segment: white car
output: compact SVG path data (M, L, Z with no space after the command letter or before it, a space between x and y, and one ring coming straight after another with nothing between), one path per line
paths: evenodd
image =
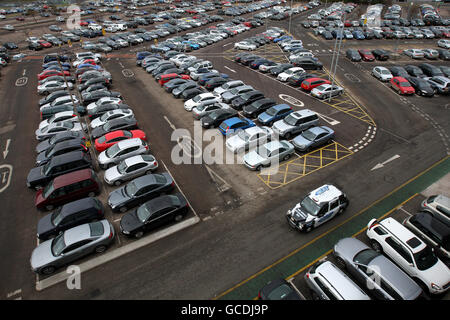
M124 182L140 176L144 174L150 174L158 168L158 163L153 155L147 154L139 155L133 156L123 160L117 165L110 168L105 171L104 179L107 184L112 185L118 186Z
M128 47L130 45L129 42L122 39L119 39L115 40L116 43L122 47Z
M234 44L234 49L238 49L251 51L256 49L256 45L250 43L245 41L241 41Z
M59 106L61 105L72 104L72 100L73 98L73 103L78 104L79 102L79 101L73 94L72 97L68 94L68 95L56 98L55 100L50 103L44 104L45 105L41 106L41 110L44 109L51 107Z
M243 86L244 84L244 82L240 80L231 80L233 81L229 81L224 84L220 86L215 88L213 92L217 95L219 96L224 92L232 89L236 87Z
M395 219L391 218L387 218L381 221L373 218L368 224L366 234L370 240L371 247L378 252L382 252L390 258L412 278L416 280L421 287L432 294L440 294L446 292L450 287L450 270L435 254L431 247L424 242L412 232Z
M450 47L450 40L444 39L440 39L437 43L438 46L444 48L449 49Z
M336 96L340 95L344 93L344 89L342 87L335 85L331 86L331 84L324 84L311 90L311 95L321 99L329 98L331 96Z
M87 107L87 112L88 112L99 106L106 104L118 104L122 103L122 100L120 98L112 97L105 97L101 98L95 102L90 103Z
M279 45L283 48L288 47L286 46L298 45L302 45L302 40L289 40L285 42L283 42Z
M49 125L50 124L62 122L78 122L79 120L76 114L72 111L62 111L64 112L59 112L55 114L51 117L45 120L41 121L39 125L39 129L41 129Z
M133 111L130 109L114 109L116 110L112 110L105 113L101 116L95 119L90 123L90 128L94 129L103 125L107 122L114 119L123 118L130 118L134 116Z
M98 159L99 165L102 169L106 169L120 162L125 159L133 156L147 153L149 148L146 142L138 138L133 138L131 139L124 140L115 144L99 154Z
M70 82L67 83L58 81L50 81L40 85L38 85L37 90L39 94L45 94L50 93L54 91L66 89L68 84L68 88L71 90L73 88L73 84Z
M292 53L289 57L289 61L292 61L299 58L308 57L314 57L314 54L311 52L303 51L305 52L300 52L293 54Z
M102 30L102 26L94 23L90 23L92 24L89 24L88 28L91 30L97 31L101 31Z
M44 127L36 130L35 132L36 138L38 141L42 141L46 139L50 138L57 134L62 132L73 131L84 131L84 125L79 122L67 122L61 121L63 122L54 123Z
M193 108L204 105L212 104L217 102L221 102L221 99L217 96L212 93L207 92L209 93L202 93L189 100L184 103L184 109L188 111L192 111Z
M279 74L277 77L278 80L285 82L291 77L295 75L304 73L305 71L303 68L299 67L293 67Z
M117 29L114 25L110 25L105 28L105 32L107 32L114 33L118 31L118 27Z
M420 59L425 57L425 55L423 51L419 49L407 49L403 51L404 54L414 59Z
M393 77L393 76L390 71L386 68L381 66L375 66L372 71L372 75L376 78L382 81L390 81Z
M243 130L239 130L236 134L231 136L227 138L226 143L227 149L234 153L241 153L247 151L251 148L262 145L272 140L275 136L273 131L271 128L254 126Z

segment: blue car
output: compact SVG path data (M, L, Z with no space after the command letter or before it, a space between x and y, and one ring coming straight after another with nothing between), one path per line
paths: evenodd
M136 56L136 60L138 61L143 59L148 56L152 55L152 53L148 51L140 51L142 52L137 52Z
M290 40L294 38L291 36L283 35L283 36L276 38L272 41L275 43L277 43L284 40Z
M186 44L190 46L193 50L198 50L200 47L200 45L196 43L193 43L189 41L183 41L182 43L183 45Z
M232 117L224 121L220 124L219 129L222 134L226 136L235 133L238 129L244 130L251 127L255 126L254 122L247 118Z
M280 104L271 107L264 112L259 115L257 119L261 124L267 126L271 126L274 122L284 118L285 117L292 112L293 112L292 108L289 105L285 104Z
M358 31L353 31L352 33L354 38L358 40L364 40L365 38L364 34L360 31L356 30Z
M98 65L94 65L87 63L83 63L85 64L81 64L77 66L78 69L85 68L83 67L88 67L92 69L98 70L102 68Z
M55 66L55 64L53 63L47 62L49 63L46 63L42 65L43 69L46 69L50 67ZM61 62L61 66L66 70L66 68L70 69L71 65L69 63L65 63Z

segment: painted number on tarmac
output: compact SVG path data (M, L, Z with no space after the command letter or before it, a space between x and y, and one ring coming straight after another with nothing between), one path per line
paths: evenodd
M291 96L284 94L279 94L279 98L293 105L293 106L302 107L304 106L304 103L301 101Z
M28 78L26 77L20 77L22 78L18 78L16 81L15 85L18 86L25 86L27 84Z
M344 76L349 80L353 82L358 82L358 83L362 81L358 78L358 77L354 75L349 73L345 73Z
M0 165L0 193L2 192L10 185L13 168L12 166L8 164L3 164L5 165Z
M123 68L122 73L124 76L125 77L133 77L134 75L134 73L129 69L124 69Z

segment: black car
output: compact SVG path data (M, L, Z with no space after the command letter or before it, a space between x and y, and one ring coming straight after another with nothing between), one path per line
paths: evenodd
M42 45L40 43L36 42L31 42L30 44L29 42L28 49L31 50L38 51L43 49Z
M92 120L103 115L105 113L109 111L120 109L130 109L130 106L126 104L119 104L110 103L106 104L103 104L99 106L95 106L94 108L88 110L88 117Z
M353 49L348 49L346 52L346 57L352 61L354 61L358 62L362 60L361 56L357 50Z
M43 120L47 119L51 117L55 114L59 112L66 111L73 111L74 107L70 104L64 104L66 105L50 106L41 109L41 119ZM76 111L80 116L84 116L86 113L86 109L85 107L80 105L76 105Z
M69 173L80 169L91 168L92 164L91 159L89 154L82 151L71 151L69 152L58 155L52 157L49 162L41 166L33 168L29 171L27 178L27 184L28 188L40 189L48 183L52 179L63 174ZM81 139L77 140L73 139L74 140L67 140L59 143L71 141L76 141L80 145L84 145L85 141ZM42 152L46 154L46 151Z
M444 76L443 72L436 66L427 63L423 63L418 66L424 73L426 75L429 77L440 76Z
M117 130L127 130L136 129L137 127L137 120L133 117L129 118L122 118L114 119L109 121L103 125L92 130L91 132L91 136L94 140L106 134L107 133Z
M80 92L82 95L86 93L95 91L100 90L109 90L102 84L95 84L90 86L84 90Z
M318 76L316 75L305 73L301 73L303 74L298 74L293 76L289 78L287 82L291 85L295 87L297 87L301 86L302 82L306 79L316 77Z
M434 96L435 92L435 91L428 81L425 80L414 76L411 76L406 78L414 89L415 89L416 94L419 95L423 96L430 97Z
M232 109L221 109L212 112L205 116L201 118L201 123L202 127L207 128L214 127L218 127L223 121L232 117L237 116L238 112Z
M10 60L10 56L6 53L0 53L0 58L2 58L7 62L11 61Z
M13 50L18 49L18 46L13 42L7 42L3 44L4 47L9 50Z
M437 49L437 50L439 53L439 58L443 60L450 60L450 51L446 49Z
M235 98L231 101L231 107L237 110L241 110L244 106L249 104L260 99L264 98L264 94L261 92L256 90L252 90L244 93Z
M64 132L58 133L52 137L41 142L37 145L35 149L37 153L45 152L47 149L51 148L56 144L64 141L77 139L82 140L86 140L86 138L84 132L80 131L66 131Z
M271 69L270 70L270 74L274 76L276 76L281 73L290 68L294 67L294 65L289 63L282 63L284 64L280 64L275 67Z
M184 90L181 95L181 98L185 101L186 101L202 93L205 93L205 91L202 87L198 86L197 87Z
M409 76L408 72L403 67L399 66L391 66L393 67L388 67L389 70L392 74L395 77L400 76L398 77L403 77L405 78Z
M189 80L184 79L177 78L173 79L164 84L164 89L168 92L172 92L173 89L179 86L180 86L188 81Z
M323 63L319 62L317 58L309 57L303 57L295 59L291 61L294 66L303 68L305 70L321 70L323 67Z
M129 209L137 206L151 199L159 196L164 193L168 193L173 190L175 184L169 173L165 172L160 174L148 174L134 179L124 186L117 189L111 192L108 197L108 203L113 212L125 212Z
M41 106L45 104L50 103L56 99L56 98L64 96L66 96L70 93L66 90L57 90L47 95L46 97L39 100L39 105Z
M413 77L425 77L424 73L423 72L419 67L412 65L406 65L404 68L408 73L410 75Z
M372 53L374 56L376 60L383 61L387 61L390 57L389 53L385 50L381 49L375 49L377 50L373 50Z
M450 76L450 67L448 66L439 66L440 70L443 72L445 77L449 78Z
M182 93L187 90L197 88L199 88L199 85L195 82L191 80L188 80L186 83L182 84L176 88L175 88L171 91L175 98L181 98Z
M92 78L88 80L82 84L78 86L78 89L81 91L85 90L85 89L94 84L102 84L107 87L110 87L110 81L107 79L103 77L95 77L97 78Z
M301 296L297 292L286 280L280 278L280 279L273 280L268 283L259 291L258 298L262 300L303 300Z
M322 34L322 37L323 35L324 39L329 40L333 40L334 38L332 33L328 31L324 31Z
M112 97L121 98L121 94L119 92L113 91L101 90L97 90L95 91L88 92L82 95L84 105L91 104L89 103L95 102L101 98L106 97Z
M241 58L239 62L244 65L248 65L252 63L254 60L261 59L261 58L262 57L255 55L251 54L253 55L248 55Z
M234 58L233 58L235 62L240 62L241 59L247 56L253 55L253 54L245 52L241 52L234 56Z
M204 85L205 88L210 91L214 90L217 87L221 86L229 81L230 80L219 76L220 77L214 77L208 80Z
M185 198L179 193L172 195L164 195L149 201L143 204L137 209L123 216L120 222L120 230L126 236L139 238L143 236L144 232L154 229L174 221L179 221L187 214L189 207Z
M44 64L53 61L58 61L58 58L61 62L65 62L69 60L69 57L65 55L50 54L46 54L48 55L44 56L43 61Z
M41 240L45 241L57 235L61 232L79 225L97 220L102 220L104 217L104 208L100 200L94 197L87 197L74 201L70 202L57 209L53 212L41 218L38 223L37 230L37 237Z
M253 118L257 116L261 113L265 111L272 106L276 104L276 102L272 99L268 98L264 98L255 101L252 103L243 107L243 113L246 117L250 117Z
M89 150L84 139L72 139L60 142L59 142L50 147L45 151L38 154L36 160L36 166L42 166L50 162L53 157L74 151L81 151L87 153Z

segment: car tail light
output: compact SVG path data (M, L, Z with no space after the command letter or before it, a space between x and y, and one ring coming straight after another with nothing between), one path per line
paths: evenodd
M261 299L261 293L259 291L258 295L258 299Z
M111 239L113 236L113 232L111 231L108 238Z
M123 103L122 102L121 99L118 103L119 104Z
M369 230L373 228L378 225L378 221L376 220L369 226Z
M43 113L41 111L40 114L41 120L43 117Z
M306 273L306 277L309 279L310 278L310 274L308 273Z
M103 215L103 211L99 209L98 211L98 215L102 216Z
M148 150L148 145L147 146L146 144L145 149Z
M175 187L175 183L174 180L171 184L172 187Z
M157 165L157 161L154 161L153 164L155 167Z

